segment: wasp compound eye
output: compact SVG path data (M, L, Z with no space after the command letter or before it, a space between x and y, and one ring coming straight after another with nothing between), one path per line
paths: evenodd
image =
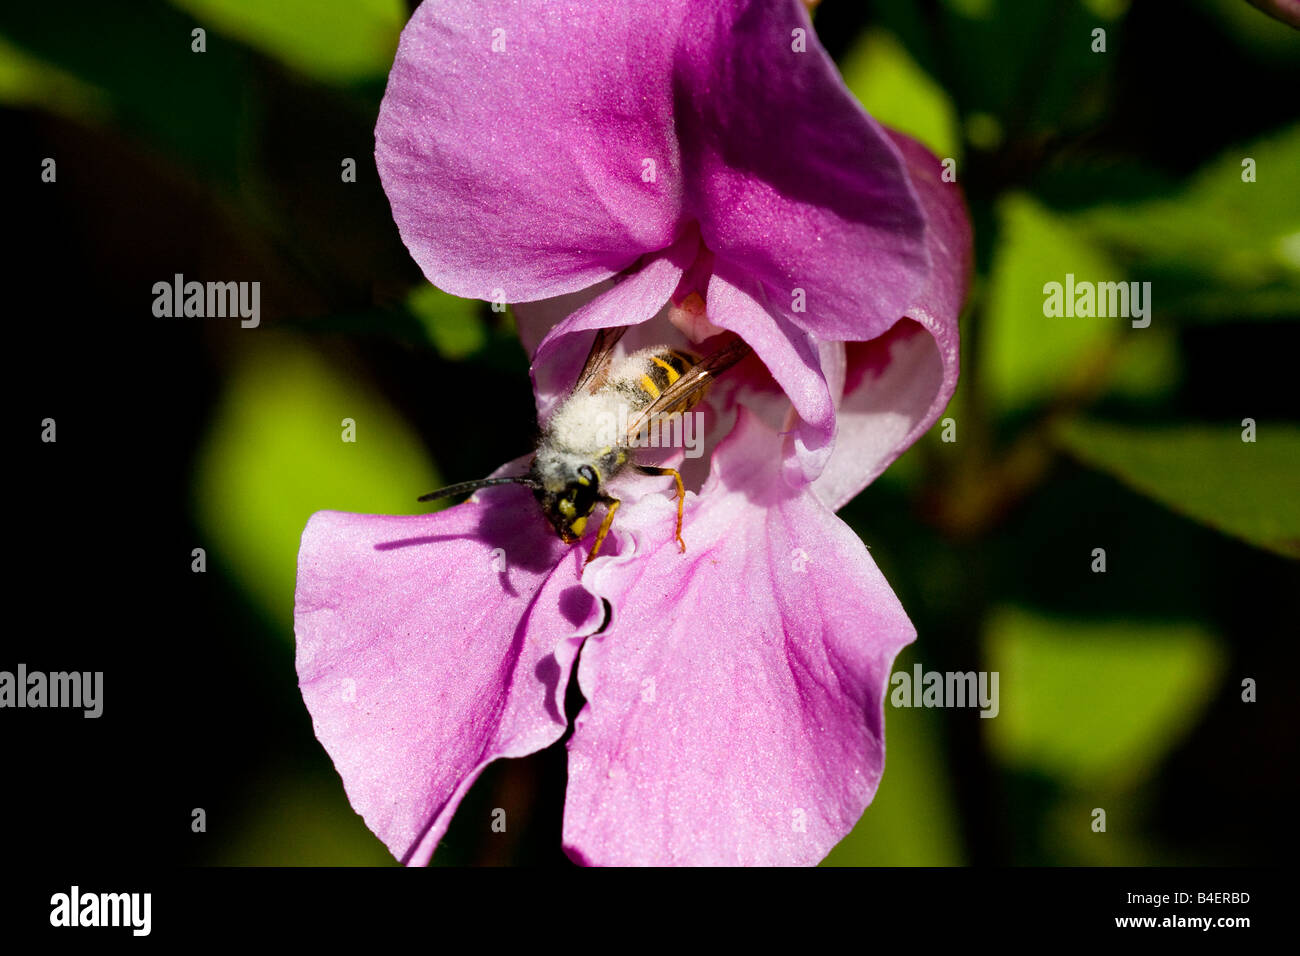
M595 484L597 477L596 473L593 467L584 463L577 470L577 474L589 484Z

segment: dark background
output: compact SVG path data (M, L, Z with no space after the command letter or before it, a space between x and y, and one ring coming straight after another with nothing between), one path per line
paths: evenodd
M824 2L814 19L820 36L870 111L956 158L975 224L977 275L965 318L955 445L930 435L841 514L864 538L920 633L899 668L1000 670L1003 712L889 710L890 764L876 803L831 863L1222 864L1281 862L1294 835L1297 679L1295 365L1300 349L1300 161L1294 91L1300 88L1300 36L1241 3ZM94 721L70 711L4 710L6 857L94 863L393 863L351 810L297 693L290 617L297 534L315 509L416 513L415 496L442 482L477 477L528 450L534 429L526 358L506 317L430 290L399 240L373 166L373 123L405 9L393 3L187 3L8 3L0 14L0 106L8 234L6 336L10 478L8 601L0 669L104 671L105 715ZM493 766L462 806L437 863L560 863L563 749ZM1269 460L1199 504L1140 493L1123 456L1068 428L1081 419L1174 435L1198 426L1236 443L1244 416L1256 419ZM1152 328L1081 318L1065 333L1038 314L1041 284L1099 263L1155 286ZM180 272L190 279L261 281L263 322L153 318L151 286ZM1206 509L1279 516L1272 543L1198 521ZM494 806L508 808L511 832L493 835L485 822ZM1244 186L1232 169L1258 154L1259 182ZM1218 471L1220 460L1194 451L1181 468ZM357 445L338 441L344 416L358 419ZM1087 570L1095 546L1107 548L1107 574ZM1108 833L1091 832L1091 808L1107 808ZM1259 681L1258 703L1240 701L1244 677ZM42 158L57 159L57 183L40 182ZM192 548L207 548L208 572L191 572ZM193 27L207 29L207 53L190 52ZM1107 53L1089 50L1094 26L1107 29ZM342 158L357 159L357 182L340 182ZM57 420L57 443L38 440L44 418ZM207 811L207 833L190 832L194 807Z

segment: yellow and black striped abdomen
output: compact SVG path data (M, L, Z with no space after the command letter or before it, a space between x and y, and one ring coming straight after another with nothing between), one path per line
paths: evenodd
M697 363L697 359L689 353L672 349L666 349L649 355L640 376L632 383L641 394L645 406L658 399L665 390L679 380L686 371ZM693 406L703 394L698 392L672 408L665 408L665 412L684 411Z

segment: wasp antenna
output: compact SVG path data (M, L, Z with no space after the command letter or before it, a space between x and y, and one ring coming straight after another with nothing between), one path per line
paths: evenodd
M531 488L539 487L539 483L528 475L481 479L457 483L418 497L417 501L424 502L457 495L487 487L506 484L522 484Z

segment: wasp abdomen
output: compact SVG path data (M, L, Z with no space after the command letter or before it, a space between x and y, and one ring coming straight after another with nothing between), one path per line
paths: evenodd
M626 397L630 405L638 410L646 407L659 398L663 391L680 379L698 360L688 353L669 348L645 349L629 356L611 374L610 386ZM681 402L663 409L664 413L681 412L689 409L703 397L703 389L694 392Z

